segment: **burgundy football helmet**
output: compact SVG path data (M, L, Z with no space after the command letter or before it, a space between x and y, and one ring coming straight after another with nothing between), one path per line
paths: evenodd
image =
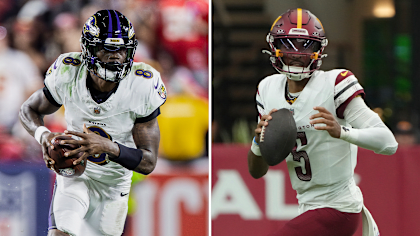
M324 29L318 18L308 10L299 8L289 10L277 18L274 22L266 38L271 50L272 51L264 50L263 52L270 54L270 60L274 68L280 73L285 74L291 79L297 81L310 77L313 71L319 69L322 63L322 58L326 57L326 54L322 54L329 41L325 37Z

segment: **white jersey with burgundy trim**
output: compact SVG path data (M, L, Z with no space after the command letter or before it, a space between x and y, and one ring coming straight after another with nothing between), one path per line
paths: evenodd
M353 213L361 211L363 204L363 198L359 188L355 184L353 176L357 160L357 146L340 139L332 138L327 131L317 130L309 122L309 117L319 112L313 109L316 105L323 107L332 113L340 125L349 126L343 115L345 108L352 99L358 95L364 96L364 90L350 71L342 70L333 70L329 71L315 71L295 102L290 105L285 98L287 80L285 75L277 74L266 77L259 84L256 99L259 115L258 122L263 114L267 114L273 109L287 108L291 111L295 120L298 132L296 146L286 159L292 186L297 192L300 213L313 209L329 207L340 211Z
M57 103L64 105L65 111L65 119L67 123L67 129L75 131L82 132L83 124L86 124L87 128L102 136L118 142L128 147L136 148L132 135L132 131L136 118L147 117L162 105L166 100L166 89L160 77L160 73L150 66L144 63L134 63L130 72L127 77L120 81L117 90L105 102L98 104L93 100L89 91L86 85L86 79L88 72L87 67L82 62L81 53L67 53L59 56L57 60L51 66L48 71L44 83ZM101 182L113 183L117 184L122 183L130 183L132 172L118 164L112 161L106 164L105 154L101 154L94 157L90 157L85 172L87 176Z

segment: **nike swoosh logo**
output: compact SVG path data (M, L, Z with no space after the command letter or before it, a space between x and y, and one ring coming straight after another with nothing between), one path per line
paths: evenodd
M346 72L342 72L341 75L341 76L345 77L347 75L348 71L344 71Z
M54 69L58 68L56 66L56 64L58 59L56 59L56 61L54 63Z
M159 84L159 80L157 80L157 83L154 88L157 89L157 88Z
M121 193L121 197L128 195L130 193L124 193L126 194Z

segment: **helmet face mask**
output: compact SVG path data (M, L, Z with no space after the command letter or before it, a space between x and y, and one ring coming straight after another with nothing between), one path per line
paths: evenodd
M321 23L313 14L306 10L298 8L288 11L276 19L266 39L270 47L271 51L269 52L272 65L278 72L287 75L291 80L299 81L310 77L315 70L319 69L322 63L322 58L326 57L326 54L322 54L325 47L328 43Z
M88 70L100 78L108 81L117 83L127 76L131 69L136 48L138 43L135 37L135 33L131 22L123 15L119 12L114 10L102 10L97 12L87 20L83 28L81 39L81 44L83 61L87 66ZM124 62L104 62L99 59L98 54L102 50L112 52L121 51L121 53L125 55Z

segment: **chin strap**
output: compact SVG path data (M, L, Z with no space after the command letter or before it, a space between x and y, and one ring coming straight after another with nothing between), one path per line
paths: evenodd
M286 74L287 77L291 80L296 81L300 81L306 78L308 78L313 74L311 73L300 74L296 75L298 74L293 74L282 72L280 73Z
M119 72L112 71L104 68L98 63L96 63L97 69L97 74L101 75L99 77L107 81L114 82L118 82L118 78L117 80L118 74Z

